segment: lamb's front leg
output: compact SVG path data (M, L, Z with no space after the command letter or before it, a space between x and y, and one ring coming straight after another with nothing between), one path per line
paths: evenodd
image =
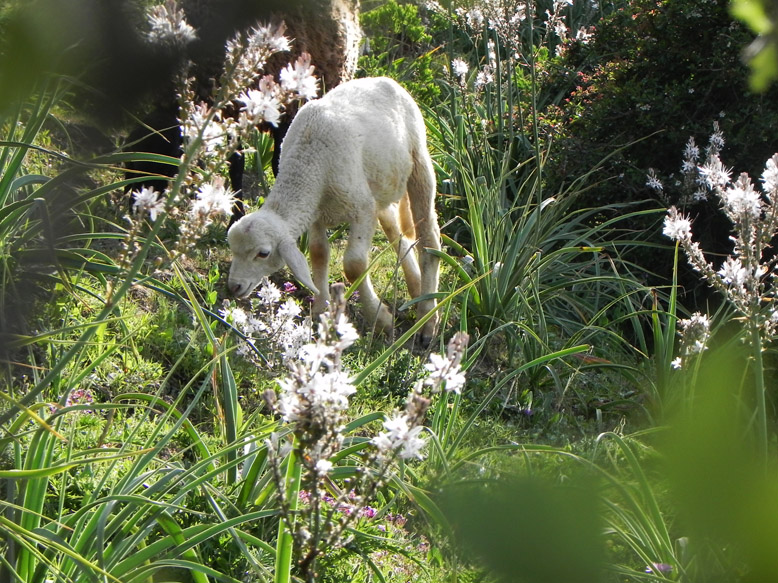
M350 234L344 256L344 269L348 280L352 283L364 276L358 288L364 316L368 324L375 324L376 329L391 336L393 329L393 318L388 309L376 294L373 287L369 273L367 273L369 253L375 229L375 215L365 212L365 216L358 221L352 222Z
M309 231L309 246L312 269L312 274L313 282L319 290L318 294L315 294L312 309L312 314L315 319L327 310L329 302L329 277L328 270L329 264L330 248L326 228L318 224L314 224Z

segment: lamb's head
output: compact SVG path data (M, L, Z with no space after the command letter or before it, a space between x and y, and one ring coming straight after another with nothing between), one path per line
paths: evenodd
M288 265L297 279L316 294L319 292L313 283L305 256L299 250L295 240L289 233L286 222L277 214L266 208L239 219L228 231L228 240L233 256L228 278L228 288L238 298L246 297L257 287L263 278L281 269L284 265Z

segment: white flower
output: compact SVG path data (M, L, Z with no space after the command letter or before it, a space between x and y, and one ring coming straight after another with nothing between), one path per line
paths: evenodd
M453 74L459 78L460 82L463 82L465 77L469 70L469 66L467 62L460 58L456 58L452 60L451 66Z
M494 76L490 69L485 67L477 73L475 83L475 88L479 89L485 86L494 82Z
M676 207L670 207L664 221L663 234L674 240L686 241L691 239L691 223L689 219L678 213Z
M295 318L301 314L302 310L299 304L290 298L280 305L276 313L277 317L283 321L288 321Z
M747 269L744 267L739 259L735 259L728 256L724 263L718 272L724 283L728 285L741 286L745 283L748 273Z
M682 350L684 355L692 355L702 353L707 347L707 342L710 337L710 321L707 315L696 312L688 319L681 319L678 323L679 329L682 339Z
M278 403L279 411L287 422L295 422L301 420L315 420L322 422L335 418L348 408L348 397L353 394L356 390L347 374L341 371L326 372L316 372L307 379L287 380L278 380L281 391Z
M150 9L147 16L150 27L147 37L151 42L159 43L178 44L184 45L196 39L196 31L186 22L183 10L179 9L175 0L169 0L163 5L155 6Z
M775 154L767 161L766 166L761 178L763 185L764 192L768 194L774 194L778 189L778 154Z
M430 362L424 366L431 374L425 381L425 385L430 385L437 388L445 383L445 391L454 392L459 394L466 381L464 373L460 370L460 366L442 355L431 353L429 359Z
M313 75L314 67L311 63L311 56L307 53L303 53L296 61L294 65L290 64L280 72L281 85L284 90L295 92L302 98L308 100L315 99L318 95L318 79Z
M490 38L487 43L487 54L489 62L489 66L493 69L495 69L497 65L496 44L494 40Z
M557 21L554 27L555 34L563 41L567 39L568 33L568 28L564 22L560 20L561 21Z
M339 336L338 347L339 350L344 350L353 344L359 337L357 330L348 320L345 314L340 314L335 324L335 329Z
M266 48L273 53L278 52L285 52L290 50L290 46L289 39L283 35L285 26L280 26L274 29L269 26L259 25L251 29L248 38L248 48L253 50Z
M731 169L726 169L717 155L713 155L707 163L698 167L702 182L709 188L713 189L725 186L730 182L731 176Z
M762 210L762 203L759 193L754 190L749 178L746 174L741 174L736 183L731 187L726 190L723 196L723 201L727 209L736 217L748 217L755 221L760 218Z
M319 459L315 465L315 471L318 476L325 476L332 469L333 465L329 460L323 459Z
M583 27L580 27L577 32L575 39L582 44L588 44L591 39L593 35L590 31Z
M484 18L483 14L480 9L474 8L467 12L466 17L468 25L473 29L480 32L483 27L484 23Z
M385 420L383 424L385 430L373 438L372 442L382 454L396 452L399 457L404 460L423 457L422 451L427 441L419 436L424 427L420 426L411 427L407 415L396 411L392 416Z
M298 356L306 365L310 369L317 369L323 364L329 365L331 362L332 348L320 342L306 343L300 347Z
M249 316L242 308L235 306L230 306L219 311L221 316L228 322L238 329L245 332L249 322Z
M234 203L233 194L230 189L225 186L223 177L219 176L214 178L211 182L202 184L198 190L195 201L191 204L190 215L208 218L214 215L222 214L228 216L232 213L232 207Z
M699 147L697 146L693 137L690 137L685 147L684 152L684 160L695 162L699 159L700 153Z
M280 26L272 28L268 26L258 26L252 29L247 35L240 32L226 43L225 70L232 71L231 83L237 88L251 86L264 68L267 60L273 53L289 50L289 40L282 35L285 27L282 22Z
M663 187L662 183L656 175L655 169L650 168L647 176L647 180L646 185L653 190L659 192L663 191Z
M150 217L151 221L155 221L158 213L164 212L165 200L159 198L157 193L153 188L143 187L140 191L133 191L132 195L134 199L133 208L135 212L139 214L148 213Z
M723 133L720 129L718 122L716 121L714 124L714 131L711 135L709 139L709 147L714 151L719 151L725 146L725 141ZM724 117L722 111L721 117Z
M279 302L282 296L281 290L266 278L264 278L257 292L257 295L264 306L273 306Z
M262 122L267 122L275 126L279 121L281 114L281 103L278 98L278 94L277 87L270 76L266 76L259 82L259 89L250 89L240 94L236 100L245 104L240 110L247 115L247 122L253 125L257 125Z
M200 103L195 106L191 112L187 120L183 121L182 134L186 141L192 141L202 133L202 141L207 153L214 153L219 150L226 142L228 135L226 128L222 125L221 120L220 112L214 112L206 103Z

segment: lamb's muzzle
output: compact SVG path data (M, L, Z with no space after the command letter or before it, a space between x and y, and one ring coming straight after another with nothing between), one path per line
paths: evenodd
M431 296L437 291L439 258L423 249L440 250L440 236L434 204L435 175L426 144L425 125L420 111L410 95L393 80L384 77L352 81L338 86L321 99L307 104L298 112L282 145L279 173L276 182L263 207L236 222L227 234L233 257L228 282L229 290L238 297L246 297L268 275L287 265L299 281L314 292L313 313L325 311L329 299L328 282L329 245L326 228L348 222L350 233L344 256L344 270L351 283L361 278L367 269L369 252L378 219L389 241L394 245L412 297ZM365 275L359 286L360 298L366 318L380 330L390 334L394 319L374 291L369 275ZM312 270L296 245L297 237L308 231ZM429 343L435 331L437 322L433 316L422 329L422 340ZM429 297L416 305L419 316L435 309L435 300Z

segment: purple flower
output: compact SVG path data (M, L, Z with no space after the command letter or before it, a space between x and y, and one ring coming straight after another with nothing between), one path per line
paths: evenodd
M337 509L347 515L351 515L351 514L355 509L356 508L352 505L346 504L341 504Z
M76 405L89 404L93 403L94 399L93 395L89 389L76 389L71 391L67 398L65 406L71 406Z
M290 294L296 291L297 291L297 287L291 282L285 282L283 285L283 290L285 293Z
M376 514L376 510L371 507L367 506L362 509L361 514L363 517L368 518L374 518Z
M651 573L659 575L670 573L674 569L670 564L664 563L652 562L651 565L647 566L645 570L646 573Z

